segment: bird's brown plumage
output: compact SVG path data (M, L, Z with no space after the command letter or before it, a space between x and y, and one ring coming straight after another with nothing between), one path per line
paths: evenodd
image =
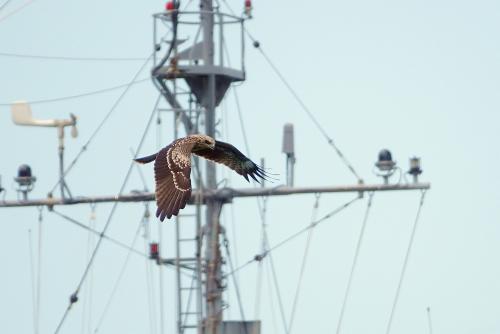
M248 175L258 182L258 177L263 178L267 176L263 170L249 159L233 146L224 142L216 141L211 137L203 135L192 135L176 140L156 154L141 158L136 159L137 162L143 163L147 163L155 160L154 168L156 188L155 192L156 196L157 208L156 215L162 222L166 217L169 218L178 214L180 210L184 208L191 195L191 182L190 178L191 166L191 154L193 153L208 159L225 165L234 170L248 181Z

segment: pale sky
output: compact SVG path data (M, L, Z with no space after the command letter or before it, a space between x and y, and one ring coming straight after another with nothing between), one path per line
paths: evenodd
M379 150L388 147L402 170L407 170L409 156L422 157L422 180L433 184L426 197L390 333L420 334L429 332L426 308L431 307L433 334L490 334L500 332L500 229L499 156L495 148L500 139L500 41L500 3L496 1L317 1L254 1L254 18L245 25L367 183L382 182L371 172ZM147 57L152 51L152 14L163 9L162 1L141 2L36 0L9 16L28 2L12 0L0 11L0 53L78 57ZM233 92L228 92L227 101L218 111L220 138L233 143L257 162L264 156L266 164L284 183L285 163L281 148L282 124L290 122L295 125L297 163L295 182L297 186L346 185L356 181L264 59L247 39L246 55L247 81L237 88L251 151L245 149ZM341 329L342 334L385 333L398 281L420 198L420 192L375 193ZM159 333L159 270L141 257L133 254L108 310L99 322L128 252L104 240L79 301L70 311L60 333L90 333L99 325L99 333ZM366 198L314 229L292 333L335 333L366 204ZM137 146L158 93L149 81L131 88L66 179L74 196L113 195L119 191L131 159L130 148ZM0 103L5 104L18 100L33 101L80 94L130 82L142 61L71 61L0 57L1 88ZM38 259L39 212L36 208L14 209L0 209L0 333L33 333L33 278L30 268L30 234L35 265ZM45 209L42 213L40 304L40 333L53 333L87 264L89 234ZM16 199L13 179L20 164L29 163L38 179L30 198L44 198L57 179L57 137L54 129L17 127L11 122L9 106L1 105L0 173L7 200ZM66 137L66 159L72 160L120 95L121 89L104 94L32 106L36 118L67 118L70 112L79 116L79 138ZM261 222L255 199L238 199L224 209L222 220L227 229L231 250L241 265L260 251ZM237 273L246 318L262 320L262 333L284 333L268 263L264 265L260 305L256 306L257 264L253 263ZM269 198L266 217L271 246L310 224L315 195ZM287 322L290 317L307 233L272 252ZM143 204L120 204L106 234L130 245L144 211ZM172 333L175 326L175 277L172 269L162 270L165 333ZM154 125L141 152L148 155L173 140L171 116L164 113L161 126ZM323 216L355 195L321 195L317 216ZM166 257L174 256L174 221L162 224L163 251ZM89 205L55 208L87 225L92 211ZM228 281L226 319L241 319L233 283ZM96 206L96 229L102 230L112 205ZM218 179L229 178L234 187L252 186L220 166ZM135 169L126 190L144 188ZM150 191L154 188L152 166L143 166ZM189 237L194 223L189 217L182 221L183 232ZM155 296L153 308L148 301L148 279L152 280ZM151 219L152 238L158 240L159 222ZM226 0L236 12L241 12L243 1ZM141 230L135 247L144 252L144 238ZM138 77L148 78L150 66Z

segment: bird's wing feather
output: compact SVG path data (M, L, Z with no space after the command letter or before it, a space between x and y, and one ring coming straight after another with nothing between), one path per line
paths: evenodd
M189 154L183 154L175 142L164 148L157 154L154 167L155 173L157 210L156 215L162 222L166 217L170 219L172 215L177 215L180 209L184 208L191 195L191 183L190 179L191 165Z
M259 182L259 178L265 179L267 175L263 169L257 165L232 145L224 142L216 141L214 149L205 148L198 150L193 150L193 153L215 162L220 163L225 165L244 177L248 182L249 180L248 176L252 177L255 181Z

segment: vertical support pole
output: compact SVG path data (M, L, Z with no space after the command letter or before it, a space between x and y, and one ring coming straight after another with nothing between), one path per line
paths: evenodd
M64 125L59 125L58 128L58 136L59 144L58 148L59 162L59 183L61 194L61 198L64 200L66 197L66 192L70 199L72 197L71 193L64 179Z
M62 126L58 126L58 138L59 144L58 148L59 160L59 178L60 178L59 182L61 194L61 198L65 199L64 190L64 177L63 179L64 171L63 163L64 149L64 127Z
M209 199L206 204L206 225L204 231L206 239L205 257L206 265L206 311L205 334L221 334L222 312L222 307L221 266L220 256L219 227L219 216L221 211L222 203L217 200ZM201 17L201 23L203 31L203 58L205 67L214 65L214 17L212 0L200 0L200 7L202 12ZM208 74L206 89L204 96L205 120L205 133L209 136L215 138L215 95L216 91L215 74ZM206 186L208 190L217 188L216 171L215 166L212 162L206 161Z

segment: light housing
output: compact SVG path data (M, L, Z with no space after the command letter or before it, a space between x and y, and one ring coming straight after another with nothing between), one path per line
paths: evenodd
M159 244L157 243L150 243L150 253L149 255L150 259L158 260L159 258Z
M410 165L410 169L408 170L408 174L415 176L422 174L421 163L420 161L421 159L417 157L413 157L409 159Z
M375 164L375 165L380 171L384 172L388 172L393 170L396 165L396 162L392 160L392 155L390 151L386 149L382 149L379 153L378 156L378 160Z
M36 178L32 174L31 168L28 164L24 164L20 166L19 165L17 177L13 178L19 185L20 186L32 186L35 181L36 183Z
M17 176L13 179L18 185L17 191L23 195L23 200L27 200L28 193L32 191L34 187L34 183L36 182L36 177L32 176L32 171L30 166L26 164L22 164L24 165L19 166Z
M244 11L245 15L249 18L252 18L252 9L253 9L251 0L245 0L244 3Z
M172 1L168 1L165 5L165 10L168 12L173 11L175 8L174 2Z
M409 162L410 166L410 167L407 173L413 176L413 181L414 183L418 183L418 176L423 173L422 172L420 158L416 157L412 157Z

